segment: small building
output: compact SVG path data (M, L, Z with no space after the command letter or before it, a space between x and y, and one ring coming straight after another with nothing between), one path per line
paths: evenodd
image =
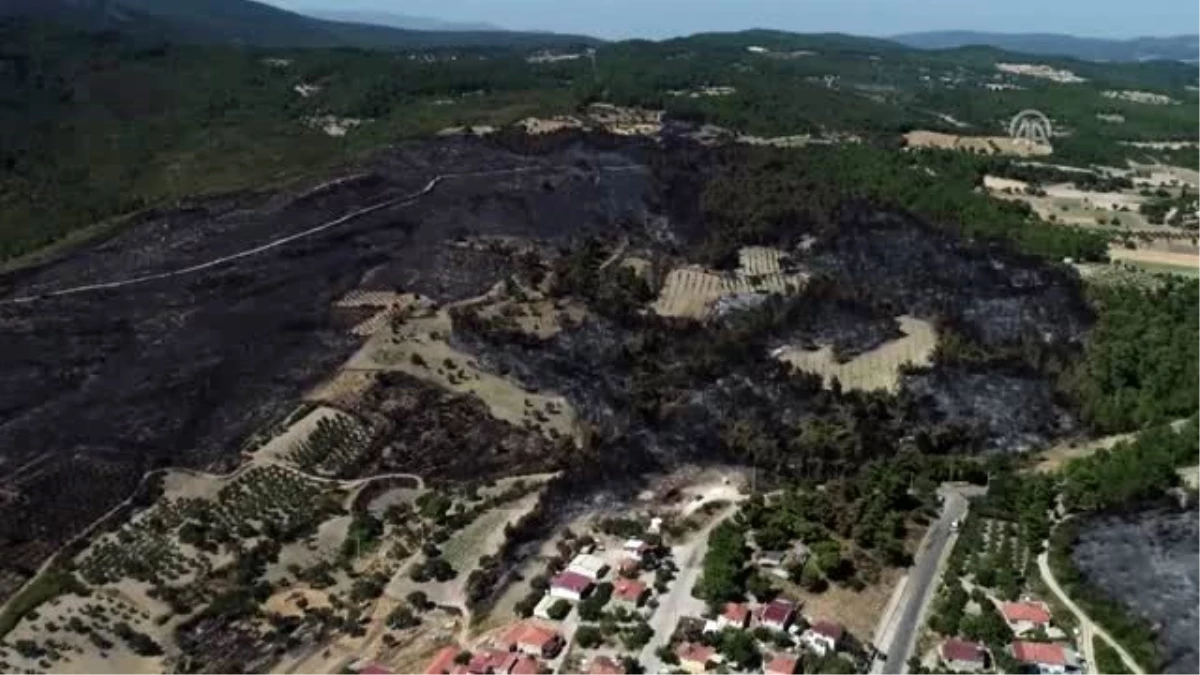
M834 622L821 620L812 624L801 635L801 641L815 653L821 656L836 652L844 634L843 626Z
M535 657L525 655L518 658L508 672L508 675L539 675L543 669L542 663Z
M591 554L579 554L573 558L567 567L566 572L578 574L587 578L594 582L603 577L608 569L608 565L603 559Z
M623 550L631 556L641 561L645 561L646 559L654 549L652 545L641 539L629 539L624 542L622 546Z
M392 675L393 671L378 663L373 661L364 664L354 669L358 675Z
M784 653L780 653L764 665L763 672L766 675L794 675L799 672L799 657Z
M1014 634L1018 636L1039 628L1045 629L1049 627L1051 616L1048 608L1043 602L999 602L999 611Z
M740 603L728 602L721 613L716 620L719 629L729 628L744 629L748 627L750 618L750 609L746 604Z
M680 667L689 673L697 675L706 671L711 663L716 660L717 654L714 648L699 643L683 642L676 647L675 653L680 661Z
M641 570L642 563L639 559L633 558L624 558L619 564L619 574L627 576L636 576Z
M939 657L949 670L957 672L975 672L985 669L987 661L987 654L983 646L978 643L951 638L943 642L939 647Z
M467 665L467 672L471 675L508 675L521 655L507 651L494 649L481 651L473 654Z
M781 567L785 562L787 554L785 551L769 550L771 551L760 551L756 554L755 559L756 564L762 567L774 568Z
M466 666L461 664L456 663L457 657L462 650L454 646L448 646L439 651L434 657L424 671L424 675L465 675L467 672Z
M625 669L623 664L606 655L598 655L593 657L588 666L587 671L588 675L625 675Z
M1025 666L1035 668L1038 673L1054 675L1060 675L1070 672L1075 672L1079 670L1079 663L1077 655L1072 651L1059 644L1053 643L1042 643L1022 641L1014 641L1009 648L1014 659Z
M759 623L766 628L779 631L786 631L795 618L796 607L794 603L781 599L775 599L761 609L759 616Z
M574 602L579 602L590 594L594 586L594 580L576 572L569 570L558 575L551 580L549 593L551 597L563 599Z
M619 578L613 584L613 591L612 598L617 601L635 608L640 606L648 594L649 588L643 583L639 581L623 578Z
M500 642L501 646L511 651L518 651L525 654L542 658L553 658L563 647L564 641L561 635L551 627L534 621L524 621L514 625L505 633Z

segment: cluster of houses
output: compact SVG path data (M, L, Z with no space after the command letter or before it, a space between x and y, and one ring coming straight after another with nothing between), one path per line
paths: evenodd
M425 670L426 675L535 675L547 671L545 660L556 658L566 644L563 637L552 627L537 621L523 621L514 625L487 646L474 652L467 653L455 646L445 647L436 654Z
M998 610L1016 638L1008 647L1009 655L1026 670L1049 675L1062 675L1081 671L1082 664L1076 651L1059 639L1067 636L1051 625L1051 615L1048 607L1042 602L1030 601L998 603ZM986 647L978 643L952 638L941 643L938 653L939 659L950 670L957 672L979 672L990 668L991 659ZM1040 638L1048 638L1053 641L1023 639L1035 635Z
M535 607L534 616L550 620L549 610L559 599L573 603L581 602L589 597L599 582L610 572L610 564L594 553L594 549L589 547L573 558L562 572L551 579L547 593ZM631 610L642 607L651 595L650 586L634 577L644 568L654 553L655 548L646 542L638 539L624 541L622 548L622 557L618 565L621 574L613 582L613 592L610 600Z
M714 619L703 623L703 632L718 632L728 629L743 630L758 627L793 635L806 650L820 657L836 653L842 645L846 633L841 625L831 621L815 620L806 624L800 622L797 604L785 599L777 599L755 608L746 603L727 603L720 614ZM674 652L678 658L682 669L693 674L704 673L722 661L722 656L712 647L698 642L684 641L676 645ZM790 675L800 672L800 654L786 651L778 651L764 661L763 672L767 675Z

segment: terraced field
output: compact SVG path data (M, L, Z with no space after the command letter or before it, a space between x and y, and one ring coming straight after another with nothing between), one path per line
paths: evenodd
M897 319L905 337L887 342L874 349L859 355L845 362L839 362L835 359L832 347L827 345L815 350L809 350L793 347L779 348L774 353L775 357L792 365L799 370L815 373L822 376L828 388L835 377L842 387L861 390L881 390L894 391L898 388L900 367L904 365L929 366L937 341L936 331L931 323L908 316L902 316Z
M770 293L789 294L800 288L808 276L798 272L784 272L782 264L784 255L780 250L763 247L747 247L739 250L739 266L733 273L720 273L698 266L687 266L674 269L669 272L658 298L653 305L653 310L661 316L688 318L702 320L710 316L719 300L734 296Z

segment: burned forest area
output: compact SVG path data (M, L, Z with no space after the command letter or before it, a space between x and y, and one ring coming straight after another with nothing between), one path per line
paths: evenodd
M965 241L946 228L863 201L842 200L821 219L799 214L771 232L710 229L714 206L705 194L742 159L737 149L706 147L678 137L656 142L565 131L540 137L504 133L490 139L448 138L391 147L318 185L225 195L142 214L112 237L0 278L0 572L5 596L33 574L49 555L134 494L146 473L169 466L224 472L235 470L256 433L277 424L362 347L365 338L347 329L366 315L334 306L351 292L411 293L447 306L484 294L501 282L545 286L550 302L580 304L580 314L549 335L514 330L510 322L454 307L449 345L529 392L554 392L577 411L575 439L497 418L479 399L400 372L372 372L367 390L343 402L344 413L369 422L373 435L368 450L331 470L344 479L398 471L446 481L546 470L588 471L573 484L606 488L688 460L752 463L781 478L824 479L849 474L870 460L913 454L1001 453L1039 447L1080 424L1058 378L1079 356L1092 319L1073 271L984 241ZM704 263L728 275L739 246L773 246L807 281L789 294L742 294L703 320L658 315L649 309L671 268ZM858 390L793 369L770 355L783 343L832 344L839 361L849 360L897 337L900 315L931 323L939 334L931 365L902 367L895 390ZM175 276L169 274L311 230L368 206L390 204L275 247ZM144 282L59 295L54 291L154 275Z

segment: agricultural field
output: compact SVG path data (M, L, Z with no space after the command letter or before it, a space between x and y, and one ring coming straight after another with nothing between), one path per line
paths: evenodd
M827 388L836 377L842 387L864 391L880 390L895 391L899 388L901 368L906 365L921 367L930 365L937 342L936 331L931 323L909 316L899 316L897 320L905 337L892 340L843 362L837 362L832 347L828 345L812 350L788 346L772 351L775 358L790 364L798 370L814 373L822 377Z
M693 265L672 269L667 275L662 289L652 308L659 316L688 318L700 320L708 318L718 307L720 300L772 293L784 295L794 293L802 287L807 277L804 273L784 268L785 254L780 250L763 247L746 247L739 250L739 266L731 273L721 273Z
M1137 248L1131 248L1115 245L1110 246L1109 255L1112 260L1125 264L1132 265L1152 273L1167 273L1193 277L1200 276L1200 251L1194 243L1189 243L1166 241L1158 241L1147 244L1139 243Z
M1016 140L1007 136L963 136L931 131L917 130L906 133L903 137L908 147L917 148L952 149L976 153L1030 157L1050 155L1052 151L1051 146Z

